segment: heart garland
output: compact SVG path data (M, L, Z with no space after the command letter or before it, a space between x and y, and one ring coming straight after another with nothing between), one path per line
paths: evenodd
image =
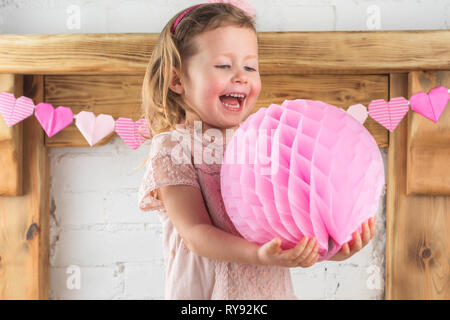
M52 105L47 103L39 103L36 107L35 116L49 137L51 137L72 123L73 119L73 114L70 108L62 106L57 107L59 108L54 109Z
M146 139L140 135L139 131L146 135L149 135L147 128L145 119L140 119L135 122L131 119L127 118L121 118L116 121L115 126L115 130L118 134L130 147L133 150L137 149Z
M441 86L431 89L428 95L423 92L417 93L411 96L410 100L411 108L414 111L435 122L437 122L446 107L449 100L449 93L448 89L442 86Z
M0 95L0 113L3 117L8 127L10 127L18 123L32 115L34 110L34 105L33 101L29 98L22 96L16 100L13 94L6 92L2 92Z
M35 107L32 99L22 96L16 100L13 94L6 92L0 92L0 113L9 128L34 114L48 136L51 137L71 124L75 118L77 127L91 147L110 134L115 131L132 150L136 150L146 139L141 134L149 137L149 131L145 119L140 119L135 122L128 118L120 118L116 121L109 115L101 114L96 117L92 112L82 111L75 117L70 108L62 106L54 109L52 105L47 103L40 103ZM346 111L363 125L368 115L390 131L394 131L409 110L409 104L414 112L418 113L432 121L437 122L447 106L450 99L450 90L442 86L430 90L428 94L421 92L416 93L411 96L409 101L402 97L395 97L388 101L381 99L371 101L368 107L368 113L365 106L361 104L350 106Z
M77 115L75 124L78 128L91 147L96 144L115 130L115 123L113 117L110 115L101 114L97 117L91 112L82 111Z
M140 131L143 135L149 136L149 132L146 123L145 119L141 119L134 123L132 119L124 118L119 118L116 122L111 115L102 114L95 116L93 112L82 111L75 116L70 108L62 106L54 109L52 105L47 103L40 103L35 106L32 99L22 96L16 100L13 94L6 92L0 92L0 113L8 127L12 126L34 114L36 118L46 133L50 138L71 124L76 117L75 125L92 148L96 144L114 131L123 139L132 150L137 149L146 139L139 134Z
M368 108L370 116L379 123L392 132L397 126L407 113L409 110L408 102L405 98L401 97L396 97L387 102L382 99L374 100L370 103Z
M364 123L367 118L368 114L367 109L364 105L360 104L350 106L347 110L347 114L348 113L351 115L362 124Z

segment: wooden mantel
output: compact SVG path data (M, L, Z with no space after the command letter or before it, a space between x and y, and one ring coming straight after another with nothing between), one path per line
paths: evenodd
M345 108L356 103L368 104L372 99L389 99L400 95L407 97L416 92L440 85L450 87L450 30L425 31L309 32L258 32L260 70L263 86L256 108L294 98L320 100ZM388 147L386 222L386 283L385 291L387 299L450 299L450 235L450 193L439 177L450 175L447 148L432 150L433 178L421 180L419 174L428 145L450 145L450 107L446 108L438 125L431 124L411 111L394 132L390 133L371 118L364 123L381 148ZM124 34L98 34L34 35L0 34L0 80L0 91L7 91L32 98L36 104L43 101L57 105L69 106L75 114L82 110L111 114L115 119L122 117L140 118L140 87L150 57L159 34ZM8 128L0 117L0 175L14 177L14 181L0 181L0 299L47 299L49 295L49 182L47 147L70 146L88 146L73 124L49 139L32 116L19 125ZM422 128L421 133L413 128ZM7 175L2 170L9 170Z
M258 34L260 54L260 69L262 75L281 74L383 74L427 70L450 70L450 63L448 47L450 36L450 30L430 30L426 31L380 31L294 32L264 32ZM38 35L0 34L0 73L39 74L49 75L54 74L101 75L109 74L120 75L143 75L153 48L157 42L158 34L122 33L118 34L72 34Z

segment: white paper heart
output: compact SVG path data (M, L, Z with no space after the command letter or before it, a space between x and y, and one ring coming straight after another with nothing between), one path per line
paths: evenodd
M368 116L368 112L366 107L364 105L360 104L350 106L347 110L347 113L354 117L357 120L362 124L365 122Z
M81 111L76 117L76 123L75 123L79 130L90 145L92 147L109 134L114 131L115 123L113 117L109 115L101 114L96 117L92 112Z

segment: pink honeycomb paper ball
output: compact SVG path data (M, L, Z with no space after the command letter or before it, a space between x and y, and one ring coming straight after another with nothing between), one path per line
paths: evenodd
M226 148L221 169L221 191L227 213L239 233L248 240L260 244L265 243L278 236L282 241L281 248L286 249L294 247L305 236L311 237L315 236L319 244L319 262L329 258L339 251L345 242L350 241L355 230L361 231L361 224L370 218L375 216L385 182L384 165L380 151L374 138L361 123L341 109L320 101L298 99L284 101L282 105L273 104L266 108L261 108L249 117L235 132Z

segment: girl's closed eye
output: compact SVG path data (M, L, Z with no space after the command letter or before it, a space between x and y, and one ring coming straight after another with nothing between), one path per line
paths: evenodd
M219 66L215 66L222 69L225 69L221 67L231 67L228 65L217 65ZM244 67L250 70L248 71L256 71L256 69L249 67Z

